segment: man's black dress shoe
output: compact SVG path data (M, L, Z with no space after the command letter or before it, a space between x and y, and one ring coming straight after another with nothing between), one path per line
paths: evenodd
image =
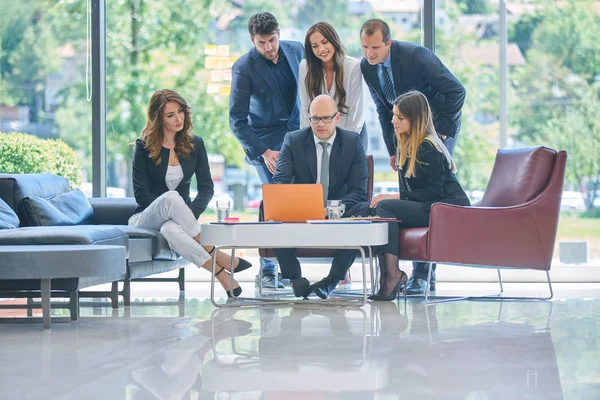
M311 292L310 283L306 278L300 277L302 278L296 278L292 280L292 286L293 292L296 297L301 297L305 298L309 296L310 292Z
M330 277L326 277L310 286L311 290L319 297L322 299L327 299L331 293L335 290L336 287L339 282L339 280Z
M426 287L427 283L425 279L411 277L408 282L406 289L406 294L408 295L425 294ZM429 291L436 291L436 281L430 281L431 286Z

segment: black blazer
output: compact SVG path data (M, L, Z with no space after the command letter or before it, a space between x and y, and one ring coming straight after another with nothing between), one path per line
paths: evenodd
M468 198L455 175L451 170L443 153L438 150L429 140L424 140L419 147L417 151L417 163L414 177L408 178L404 176L404 167L399 172L400 199L421 202L425 210L429 211L433 203L440 202L464 206L469 206L470 203Z
M179 156L179 161L183 170L184 176L176 189L197 218L206 208L214 193L214 187L210 171L206 149L202 139L195 135L193 141L194 149L187 159ZM141 139L137 139L133 162L133 185L135 198L139 206L135 212L140 212L146 208L161 195L168 191L165 180L170 150L163 147L160 153L162 162L158 165L150 158L150 152L144 147L144 143ZM190 188L191 178L196 173L198 195L194 200L190 201Z
M413 90L419 91L426 96L433 112L433 121L438 134L453 137L457 135L460 129L461 110L466 96L466 90L458 80L446 67L435 54L425 47L408 42L392 41L391 52L392 73L395 89L397 95ZM361 69L364 77L376 106L385 142L390 156L396 153L396 145L393 126L391 120L393 116L392 105L387 102L381 90L377 73L377 65L370 65L364 57L361 62Z
M348 210L351 205L366 201L366 193L368 174L366 159L359 136L356 132L347 131L338 127L335 139L331 149L329 168L329 199L342 200ZM314 135L310 126L287 134L286 134L276 166L276 171L272 180L273 183L289 183L312 184L317 183L317 159Z

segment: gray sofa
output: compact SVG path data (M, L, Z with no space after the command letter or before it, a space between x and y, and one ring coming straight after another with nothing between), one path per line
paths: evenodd
M130 285L132 281L177 282L183 295L184 288L184 267L192 264L171 250L158 230L128 226L127 222L137 206L133 198L120 199L102 198L87 199L87 203L81 203L81 192L69 191L69 182L63 177L47 174L0 174L0 197L3 201L5 213L13 211L18 217L18 227L0 230L0 245L55 245L59 244L104 245L118 245L127 247L127 269L125 275L56 279L52 280L52 297L70 297L69 306L72 319L76 319L79 297L109 297L114 308L118 308L118 296L122 294L125 306L130 305ZM40 280L3 280L0 262L0 297L21 297L32 298L39 297ZM110 292L79 291L103 283L112 283ZM149 276L173 270L180 270L177 278L149 278ZM62 213L55 210L54 206L62 209ZM60 226L52 226L57 220ZM123 282L121 290L118 282ZM0 221L3 212L0 208Z

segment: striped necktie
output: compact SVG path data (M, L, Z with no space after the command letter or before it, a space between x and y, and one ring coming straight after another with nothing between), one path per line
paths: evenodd
M394 88L393 83L390 76L389 68L384 65L385 64L380 64L382 71L383 78L384 84L383 88L383 93L386 99L389 103L393 105L396 97Z

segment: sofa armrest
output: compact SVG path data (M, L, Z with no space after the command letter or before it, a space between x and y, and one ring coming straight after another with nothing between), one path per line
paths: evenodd
M491 208L487 207L466 207L437 203L432 206L430 217L429 244L430 261L454 263L468 265L499 266L548 270L551 258L545 252L541 242L539 228L530 204L508 207Z
M95 224L127 225L130 217L134 214L137 204L134 198L88 198L89 201L94 211L94 216L93 220Z

